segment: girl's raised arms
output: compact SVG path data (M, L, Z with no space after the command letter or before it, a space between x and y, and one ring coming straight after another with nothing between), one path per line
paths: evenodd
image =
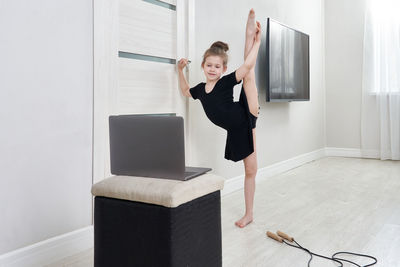
M190 91L190 87L186 80L186 79L183 73L183 68L188 64L188 60L183 58L179 60L178 64L179 82L180 88L182 92L182 95L187 97L191 97Z

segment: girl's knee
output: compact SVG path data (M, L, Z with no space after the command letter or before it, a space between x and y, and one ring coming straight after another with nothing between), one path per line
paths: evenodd
M248 173L246 172L245 178L255 178L257 173L256 171L254 172Z
M245 174L246 177L248 178L252 178L256 176L257 172L257 167L256 165L251 167L250 167L246 169Z

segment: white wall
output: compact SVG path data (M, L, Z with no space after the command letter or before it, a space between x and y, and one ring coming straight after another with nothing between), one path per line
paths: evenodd
M92 0L42 0L38 1L20 0L0 0L0 168L1 172L0 185L0 254L78 229L91 224L91 197L90 190L92 179L92 91L93 85Z
M325 108L324 73L323 0L316 0L298 1L294 0L236 1L223 0L219 1L207 0L195 1L195 42L196 46L195 57L190 65L192 78L192 86L205 80L200 65L204 51L215 41L219 40L227 42L230 47L230 55L227 74L239 67L243 62L243 55L245 36L245 29L248 13L251 8L255 8L256 18L262 25L263 35L256 68L257 85L259 92L259 101L261 108L257 125L256 141L257 147L258 167L261 168L303 154L320 149L325 147ZM310 35L310 95L310 102L266 103L265 66L265 46L266 22L268 16L298 30L302 31ZM243 163L224 160L224 155L226 131L212 124L205 115L199 100L190 100L189 114L191 122L191 142L193 154L193 165L212 167L215 173L227 178L231 178L244 174ZM238 100L240 86L235 86L235 100Z
M366 4L366 0L355 0L351 1L341 0L325 0L326 56L326 121L327 147L346 148L350 148L361 149L361 110L363 45L364 15ZM370 149L378 149L378 144L371 144Z

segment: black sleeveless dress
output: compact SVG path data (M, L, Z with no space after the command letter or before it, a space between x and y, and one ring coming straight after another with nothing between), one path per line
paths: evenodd
M256 127L256 122L257 118L250 112L244 88L241 89L240 98L238 102L234 102L233 93L233 87L242 81L236 82L235 71L220 78L215 85L212 91L206 94L205 83L200 83L189 90L194 100L195 99L199 99L208 118L216 125L226 130L227 130L227 135L225 151L225 158L236 162L245 158L254 152L254 146L252 129Z

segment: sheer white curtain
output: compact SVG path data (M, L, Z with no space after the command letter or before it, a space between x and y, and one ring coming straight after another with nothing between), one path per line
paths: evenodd
M400 160L400 18L399 14L400 8L400 1L396 0L368 0L365 18L363 64L363 72L361 126L361 142L363 156L384 159Z

